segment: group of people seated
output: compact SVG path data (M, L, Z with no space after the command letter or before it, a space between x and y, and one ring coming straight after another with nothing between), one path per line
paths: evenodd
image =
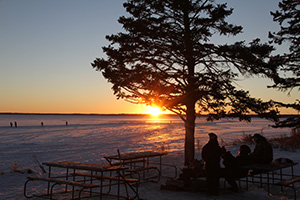
M233 156L230 151L227 151L224 147L220 147L218 141L217 135L213 133L209 133L209 142L203 147L202 152L202 158L205 162L205 167L207 179L206 178L207 186L207 193L211 195L219 195L219 181L220 177L224 177L229 184L230 184L233 191L238 191L238 187L235 181L238 178L244 177L248 175L248 170L241 167L248 165L256 163L260 163L265 164L272 162L273 158L273 150L271 145L263 135L259 134L253 134L252 138L255 144L254 150L252 152L249 146L245 145L241 145L237 156ZM220 162L222 157L224 168L221 168Z

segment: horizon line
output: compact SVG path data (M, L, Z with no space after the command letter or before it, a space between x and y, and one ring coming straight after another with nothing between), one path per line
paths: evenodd
M0 112L0 115L6 115L4 114L11 115L15 114L18 115L91 115L108 116L151 116L151 114L143 113L106 113L107 114L103 113L42 113L18 112ZM169 113L163 113L158 115L167 116L177 116L177 114ZM300 116L300 114L280 114L282 115L278 115L282 117L287 116ZM207 116L207 114L199 115L196 114L197 117L203 116ZM259 116L256 114L249 114L249 116Z

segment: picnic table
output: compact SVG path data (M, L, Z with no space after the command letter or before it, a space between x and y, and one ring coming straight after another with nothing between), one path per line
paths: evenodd
M168 152L148 151L144 151L125 153L120 153L119 150L117 155L105 156L104 158L112 165L117 165L126 166L130 169L126 171L133 172L143 172L143 179L151 179L154 177L148 178L145 177L146 172L150 170L156 170L158 174L157 173L158 180L155 180L158 182L161 175L162 170L162 166L166 166L173 167L175 171L175 178L177 175L177 170L176 166L172 165L169 165L162 162L162 157L166 155L167 153ZM152 158L158 158L159 160L158 162L154 162L150 160Z
M81 198L81 194L85 189L89 189L89 196L99 196L101 200L103 195L107 195L116 196L118 199L122 197L125 198L130 198L127 189L127 185L132 189L136 196L138 196L137 189L133 188L128 182L133 182L137 183L139 181L135 179L127 179L122 175L124 171L128 167L120 166L116 166L95 164L75 162L45 162L44 165L48 166L48 177L29 177L24 186L24 193L25 197L30 198L26 193L26 187L28 182L33 181L43 181L48 182L47 194L41 196L47 197L48 196L51 200L54 193L53 189L55 185L65 185L65 193L69 192L68 191L68 186L72 186L71 192L72 194L72 199L74 199L75 188L80 187L79 195L79 199ZM126 196L120 194L120 188L122 184L126 189ZM117 194L111 194L111 187L115 185L117 186ZM54 175L53 168L56 170L62 170L65 172ZM98 192L92 191L95 187L100 188ZM110 188L105 192L102 190L106 187Z
M262 188L264 183L267 187L268 194L270 194L270 185L280 185L279 183L285 180L290 179L295 177L294 172L294 168L298 163L293 162L291 163L285 163L271 162L273 163L265 164L258 164L258 163L245 166L241 167L249 170L249 172L248 176L244 177L246 182L246 186L248 190L249 177L250 178L252 178L251 182L254 183L259 183ZM282 186L280 190L283 190Z

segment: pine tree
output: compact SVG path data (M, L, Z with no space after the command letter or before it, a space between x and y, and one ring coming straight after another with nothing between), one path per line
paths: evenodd
M249 114L255 113L263 117L275 116L278 111L271 109L273 102L264 102L260 99L252 98L248 91L236 88L236 80L242 76L258 75L270 70L259 67L267 64L266 60L274 48L266 44L260 44L258 39L248 44L237 42L233 44L218 45L211 42L212 36L234 36L242 32L242 27L227 23L226 18L232 14L233 9L228 9L226 4L217 4L212 0L129 0L123 4L130 16L123 16L119 17L119 23L123 25L125 31L105 37L111 44L102 48L108 58L98 58L91 64L95 69L102 72L103 76L113 85L112 89L117 97L133 103L141 103L149 105L155 105L176 113L185 123L185 164L188 165L194 158L195 148L194 144L195 120L197 115L207 115L209 120L219 119L225 117L237 117L241 120L250 120Z
M280 30L277 32L269 33L269 37L271 41L279 45L283 44L285 42L289 43L289 51L282 55L278 55L272 58L270 63L274 65L274 69L272 76L275 84L271 87L279 89L283 91L291 91L292 89L299 88L300 84L300 4L299 0L284 0L278 4L280 9L275 12L270 12L273 17L273 21L278 22L280 26ZM300 128L300 117L290 117L278 122L275 127L287 127ZM300 102L298 99L295 103L287 104L288 103L276 102L280 107L292 108L300 112ZM284 78L282 74L285 74Z

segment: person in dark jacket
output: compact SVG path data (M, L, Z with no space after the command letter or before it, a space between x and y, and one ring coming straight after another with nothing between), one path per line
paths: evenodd
M251 164L250 156L251 150L249 146L245 145L241 145L240 148L238 155L236 158L237 163L238 167L246 166ZM237 177L244 177L248 175L248 169L242 169L240 167L236 174Z
M266 164L272 162L273 158L273 150L271 145L264 136L263 136L259 134L254 134L252 137L255 143L255 146L253 152L251 152L250 157L253 163L257 163Z
M207 193L211 195L218 195L219 193L219 189L220 169L220 165L221 149L218 142L217 137L217 135L213 133L209 133L209 142L203 147L202 152L202 157L205 162L205 168L207 176L206 182L207 184Z
M236 182L235 179L247 176L249 170L241 168L243 166L251 164L251 162L249 158L251 151L250 147L246 145L241 145L239 151L238 155L235 157L228 151L224 154L222 155L223 161L223 163L225 167L226 168L222 169L222 174L226 180L231 186L231 190L234 191L238 191L238 187Z

